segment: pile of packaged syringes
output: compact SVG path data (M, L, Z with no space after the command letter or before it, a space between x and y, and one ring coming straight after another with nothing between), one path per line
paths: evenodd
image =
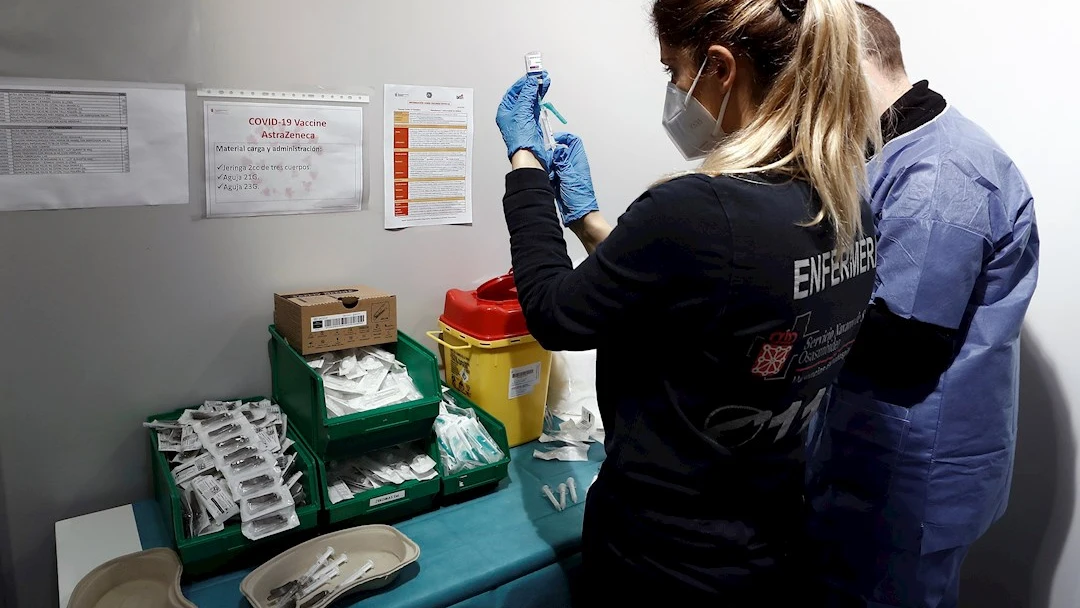
M156 431L158 450L168 456L173 480L179 489L184 512L185 535L189 538L213 534L224 530L226 525L239 519L244 537L257 540L300 526L295 507L306 505L308 500L302 484L303 475L293 440L286 438L287 418L277 405L264 400L257 402L228 401L208 401L198 408L185 410L178 420L157 420L143 425Z

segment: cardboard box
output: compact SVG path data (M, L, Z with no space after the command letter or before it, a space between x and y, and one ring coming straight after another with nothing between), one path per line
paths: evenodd
M275 294L274 322L279 333L301 354L306 355L397 342L397 321L396 296L368 287L358 286L328 290Z

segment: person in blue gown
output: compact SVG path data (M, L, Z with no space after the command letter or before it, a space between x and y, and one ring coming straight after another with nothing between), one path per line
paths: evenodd
M1017 166L993 139L924 82L909 83L896 30L878 10L862 5L867 71L879 99L886 145L868 164L870 194L878 238L878 274L870 308L844 369L817 421L810 442L808 499L814 564L829 607L951 608L958 605L960 566L969 548L1006 511L1012 474L1017 423L1021 327L1038 279L1039 241L1032 194Z

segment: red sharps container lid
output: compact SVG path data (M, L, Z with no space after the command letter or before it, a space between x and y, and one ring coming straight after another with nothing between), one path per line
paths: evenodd
M517 290L512 273L488 281L475 290L467 291L454 289L447 292L444 309L441 321L451 328L482 341L488 342L523 336L529 333L518 297Z

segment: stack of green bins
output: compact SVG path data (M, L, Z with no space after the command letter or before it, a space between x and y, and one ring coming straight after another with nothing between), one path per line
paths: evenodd
M466 499L495 486L508 476L508 469L511 459L505 427L502 423L455 390L448 388L445 397L459 407L475 410L479 419L504 454L504 458L496 463L448 475L441 459L437 442L433 434L428 441L428 455L437 461L441 480L441 490L437 480L422 481L411 481L398 486L376 489L362 494L351 500L336 504L331 504L328 490L325 483L320 484L325 524L332 526L344 523L359 524L399 521L430 509L437 493L449 501ZM326 480L326 461L316 458L320 479Z
M277 553L296 544L317 527L320 507L318 487L319 480L316 460L293 429L289 428L286 435L296 443L297 468L304 473L303 481L309 504L295 509L301 524L298 528L257 541L252 541L243 536L240 524L230 524L221 532L194 538L185 537L180 494L174 482L168 462L164 454L158 451L157 433L151 433L152 467L156 499L164 516L166 526L184 566L184 577L199 577L222 572ZM149 417L148 421L178 419L186 409L196 409L197 405ZM246 402L261 401L264 397L253 397L242 400Z
M436 356L401 331L395 344L382 345L405 365L422 398L415 401L336 418L328 418L322 378L290 344L271 325L269 345L274 399L288 416L290 422L314 455L319 473L319 495L322 499L321 523L334 526L391 523L432 509L441 487L441 478L421 482L411 481L396 487L373 490L336 505L330 503L326 485L328 464L336 460L357 457L366 453L400 444L422 441L427 443L429 454L438 461L438 453L432 430L439 408L441 387Z

